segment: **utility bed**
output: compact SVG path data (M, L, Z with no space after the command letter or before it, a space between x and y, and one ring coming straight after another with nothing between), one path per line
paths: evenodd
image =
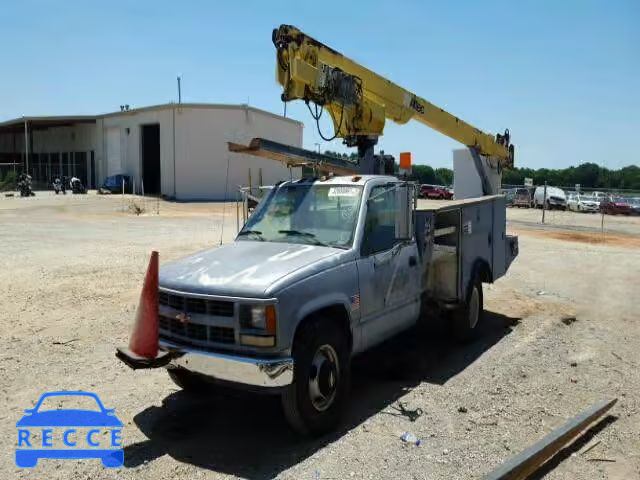
M504 195L491 195L487 196L462 199L448 200L424 199L418 199L417 204L417 210L422 211L422 210L429 211L441 211L459 208L462 206L467 206L475 204L485 203L495 199L504 198Z
M423 289L428 298L444 304L456 304L464 301L468 290L468 286L476 271L481 270L483 281L492 282L504 275L511 263L518 253L518 244L517 237L506 234L506 218L505 199L502 194L482 197L457 200L418 200L416 212L416 237L423 260Z

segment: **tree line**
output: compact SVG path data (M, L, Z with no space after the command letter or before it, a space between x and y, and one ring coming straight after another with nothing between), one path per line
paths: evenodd
M524 178L533 178L533 185L543 185L545 180L549 185L563 187L572 187L576 184L580 184L582 188L588 189L593 188L629 190L640 190L640 165L631 165L618 169L609 169L593 163L583 163L576 167L572 166L564 169L550 169L544 168L536 169L516 167L512 169L504 170L502 174L502 185L524 185ZM413 165L410 178L421 184L431 184L448 186L453 184L453 171L448 168L433 168L428 165ZM357 153L343 154L325 150L325 154L352 161L357 161Z
M550 169L544 168L536 169L515 167L515 168L502 171L502 185L524 185L525 178L533 178L533 185L543 185L546 181L549 185L561 187L572 187L576 184L580 184L582 188L591 189L640 190L640 166L632 165L617 169L609 169L593 163L584 163L576 167L570 167L563 169ZM453 184L453 170L446 168L433 168L427 165L413 165L411 178L420 183L443 185L447 186Z
M422 184L429 184L449 186L453 184L453 170L446 168L437 168L435 169L428 165L413 165L411 174L408 178ZM323 154L355 162L359 161L357 153L353 152L349 154L326 150ZM396 161L394 170L398 171L398 164Z
M593 163L584 163L578 166L561 169L545 169L515 168L503 171L502 180L503 185L524 185L524 178L532 178L534 185L542 185L546 181L549 185L558 186L572 186L579 184L584 188L623 189L640 190L640 167L636 165L631 165L618 169L609 169Z

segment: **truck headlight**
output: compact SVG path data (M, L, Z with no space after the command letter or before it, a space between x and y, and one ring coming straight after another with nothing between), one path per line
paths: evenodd
M240 315L240 323L243 330L253 330L245 334L241 335L241 343L257 346L271 346L275 344L276 326L277 322L275 305L271 304L264 304L254 305L249 304L241 306ZM256 337L255 342L253 337Z

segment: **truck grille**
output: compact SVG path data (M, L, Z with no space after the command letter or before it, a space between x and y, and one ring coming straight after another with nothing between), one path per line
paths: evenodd
M233 317L234 313L234 306L233 302L223 301L181 296L160 291L159 294L159 301L160 305L168 306L175 309L183 312L228 317Z
M164 316L160 316L159 321L159 328L169 333L169 335L161 335L161 337L171 339L175 335L192 340L231 344L235 343L234 329L229 327L211 326L191 322L183 323L176 319Z

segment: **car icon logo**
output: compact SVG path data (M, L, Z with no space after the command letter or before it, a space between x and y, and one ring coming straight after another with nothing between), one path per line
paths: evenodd
M94 393L79 391L55 391L44 393L40 398L33 409L25 409L25 415L15 424L18 429L18 446L15 452L15 461L17 466L23 468L34 468L40 458L55 459L80 459L99 458L104 467L113 468L121 467L125 461L121 441L121 429L123 424L114 414L114 410L105 408L98 396ZM82 397L92 405L94 409L46 409L42 402L62 401L58 397Z

